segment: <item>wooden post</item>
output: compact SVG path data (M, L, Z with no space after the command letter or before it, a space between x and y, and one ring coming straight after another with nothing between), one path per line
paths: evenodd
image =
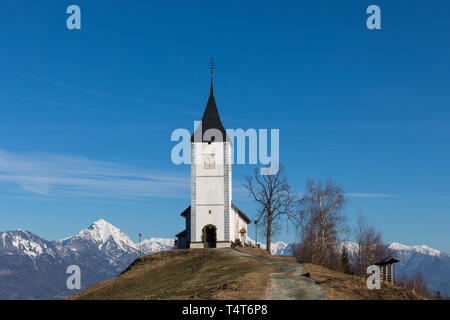
M394 282L394 265L393 262L390 266L391 270L391 284L395 283Z
M382 281L386 281L387 280L386 267L384 264L381 268L381 279Z
M390 257L383 259L376 263L380 267L380 271L381 275L380 276L382 281L385 281L394 284L394 264L399 262L400 261L398 258L390 256Z

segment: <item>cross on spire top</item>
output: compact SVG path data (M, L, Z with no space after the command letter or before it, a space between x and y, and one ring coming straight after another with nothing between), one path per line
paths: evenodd
M214 70L216 66L213 56L212 58L211 56L210 60L209 65L211 76L212 77Z
M213 56L212 58L211 56L210 60L209 65L211 76L211 88L210 95L213 96L213 73L216 66Z

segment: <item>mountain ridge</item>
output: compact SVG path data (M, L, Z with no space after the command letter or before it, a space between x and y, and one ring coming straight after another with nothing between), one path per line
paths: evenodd
M139 255L140 251L143 255L173 249L175 239L154 237L135 243L121 230L103 219L92 222L89 228L82 230L75 235L58 240L46 240L26 230L19 230L0 232L0 299L59 299L76 293L67 289L66 284L67 277L66 270L69 265L79 265L82 271L82 290L97 282L112 278L124 271ZM428 284L433 291L440 290L444 293L450 293L450 256L426 245L408 246L395 242L388 247L402 260L396 267L396 274L405 273L409 275L417 271L422 271ZM271 254L276 255L287 256L292 255L293 245L280 241L271 244ZM345 244L351 257L357 249L357 244L346 240ZM254 240L249 238L249 242L255 244ZM265 245L260 243L261 248L265 249Z
M417 272L421 272L429 289L435 292L440 291L441 293L450 294L450 255L425 245L413 245L409 246L397 242L393 242L387 247L390 255L400 258L400 262L396 264L394 268L395 272L394 277L398 279L405 275L409 278ZM340 246L345 245L351 261L353 260L358 249L358 244L350 241L343 241Z
M71 295L77 292L67 289L66 282L69 275L65 273L69 265L77 265L81 268L82 290L97 282L113 278L127 268L139 255L139 244L134 243L129 237L118 228L102 219L91 224L89 228L82 230L73 236L58 240L46 240L28 231L19 230L0 232L0 299L60 299ZM144 255L173 248L173 239L169 240L152 241L149 239L142 244L142 255Z

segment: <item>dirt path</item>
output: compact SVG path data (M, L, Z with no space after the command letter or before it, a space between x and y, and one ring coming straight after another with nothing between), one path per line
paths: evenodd
M222 249L217 249L230 254L254 259L263 263L271 265L276 268L276 272L270 274L271 282L271 286L266 296L266 300L323 300L323 294L319 285L316 284L315 281L307 277L302 276L303 272L303 266L300 264L296 264L279 261L265 257L248 254L229 248Z

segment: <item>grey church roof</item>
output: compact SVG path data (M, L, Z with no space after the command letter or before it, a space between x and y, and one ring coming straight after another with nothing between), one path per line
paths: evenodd
M183 230L183 231L179 233L176 235L174 236L179 238L182 237L186 237L186 230Z
M188 206L181 214L181 216L186 217L186 215L190 214L191 208L191 206Z
M201 122L202 126L197 127L194 133L191 137L191 142L210 142L209 139L204 139L203 135L207 130L212 129L216 129L220 131L222 135L222 139L226 139L226 141L230 141L225 129L222 124L217 106L215 100L213 86L213 81L211 78L211 86L209 98L205 109L202 118ZM212 141L218 140L213 138Z
M251 224L251 220L236 206L234 205L236 204L232 203L232 208L236 210L241 217L248 223L246 224Z
M246 224L251 224L251 222L250 218L246 215L233 203L232 204L232 208L238 212L239 216L240 216L248 223ZM188 206L181 214L181 216L185 217L188 215L190 215L191 210L191 206Z

